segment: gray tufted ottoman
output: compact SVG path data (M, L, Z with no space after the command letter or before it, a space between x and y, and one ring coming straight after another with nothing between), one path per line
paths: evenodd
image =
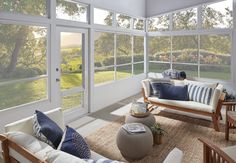
M117 145L123 157L129 160L137 160L141 159L147 155L152 149L153 143L153 138L151 130L146 126L144 125L146 132L142 133L137 133L131 134L121 127L119 131L118 132L116 142L117 140Z

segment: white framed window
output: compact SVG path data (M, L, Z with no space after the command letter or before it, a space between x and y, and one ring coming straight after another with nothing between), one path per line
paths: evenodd
M110 11L97 8L94 8L94 24L95 24L105 25L112 26L113 22L113 12L110 12Z
M163 31L167 31L169 30L170 22L169 18L169 14L164 14L166 15L156 16L158 17L153 17L148 19L148 32Z
M47 56L48 42L47 38L48 30L46 26L30 25L10 24L6 24L0 23L0 47L1 51L0 56L0 95L0 110L41 100L48 99L48 91L47 87L48 79Z
M227 0L219 2L203 5L202 6L202 28L206 29L221 28L232 28L233 26L233 4L232 0Z
M140 30L142 30L143 31L145 26L144 23L145 21L143 19L139 18L133 18L133 29Z
M27 0L29 1L21 0L2 0L0 4L0 11L3 12L8 12L16 14L20 14L36 16L42 16L47 17L47 0ZM38 7L33 7L36 6Z
M176 12L172 14L173 24L173 28L171 29L176 30L193 30L197 29L197 8L189 8L191 9L184 10L177 12Z
M117 13L116 16L117 27L130 29L131 27L131 22L132 18L130 16L123 14L121 14Z
M69 0L56 0L56 18L59 19L74 21L82 22L87 23L88 21L88 5L76 2L77 1Z

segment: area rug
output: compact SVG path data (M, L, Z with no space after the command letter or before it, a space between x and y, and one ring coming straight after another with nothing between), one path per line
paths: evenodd
M199 119L194 119L183 116L169 113L162 112L156 115L155 114L156 121L160 123L167 133L164 138L163 144L159 145L155 145L152 150L147 156L142 159L138 161L133 161L136 163L162 163L170 151L175 147L176 147L183 151L184 153L183 163L202 163L203 161L202 154L203 156L203 144L197 139L200 137L209 139L213 142L220 147L223 147L232 145L236 145L236 134L230 134L230 141L226 141L224 138L224 132L217 132L211 128L211 122ZM116 160L127 162L122 156L116 144L116 136L118 132L120 127L124 124L124 116L106 126L100 129L96 132L86 137L86 139L89 144L91 149L104 156L111 159ZM221 130L225 127L221 124Z

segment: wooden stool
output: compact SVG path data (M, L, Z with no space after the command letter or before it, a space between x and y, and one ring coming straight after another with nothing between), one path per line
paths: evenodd
M226 106L226 120L225 135L225 139L228 140L229 140L229 129L236 129L236 102L225 102L222 104Z

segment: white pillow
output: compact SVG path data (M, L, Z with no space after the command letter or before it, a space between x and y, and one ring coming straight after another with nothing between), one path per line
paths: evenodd
M6 133L6 136L13 141L21 146L25 148L37 156L39 159L44 160L46 159L46 152L53 150L53 148L47 144L39 140L31 135L25 134L27 133L20 132L16 131L18 132L10 132Z
M59 150L55 150L47 152L47 157L46 161L50 163L86 163L86 161L84 160L69 154Z
M218 83L209 83L207 82L193 81L185 79L184 81L185 85L191 84L201 86L212 88L214 89L214 87L215 89Z

